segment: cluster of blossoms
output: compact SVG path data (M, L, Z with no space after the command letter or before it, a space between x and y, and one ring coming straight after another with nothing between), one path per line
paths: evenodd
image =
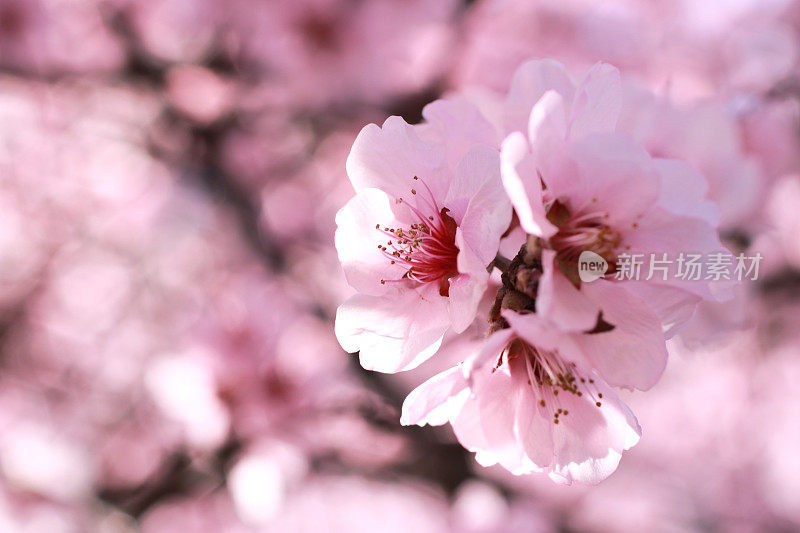
M419 533L721 531L800 531L800 0L0 0L0 533L414 531ZM604 195L582 201L559 178L605 167L588 162L588 146L607 158L614 152L589 139L583 116L593 100L578 99L562 68L548 63L521 73L505 106L514 71L529 57L557 57L573 75L602 60L625 72L615 127L664 167L664 158L689 164L657 178L686 199L658 208L681 217L706 219L733 253L688 242L679 225L681 246L635 246L634 215L604 222ZM350 169L362 198L380 197L386 216L352 221L368 238L342 242L379 267L371 276L342 275L334 245L335 214L354 194L344 163L363 125L395 115L386 128L369 127ZM569 469L569 476L595 461L598 479L638 439L600 487L556 488L546 475L513 476L512 471ZM722 295L688 293L707 281L755 280L736 286L733 301L714 301ZM362 372L334 336L334 314L343 301L340 337L366 366L393 374ZM444 425L402 428L397 424L404 396L443 371L410 397L404 421ZM533 105L556 91L537 112L535 144L527 138ZM530 166L541 171L543 220ZM664 337L670 360L659 378Z
M706 198L708 187L703 175L689 163L652 154L618 122L624 111L623 86L617 68L599 62L577 84L560 62L533 59L518 68L504 102L475 102L460 96L432 102L423 111L424 122L412 126L396 116L364 128L354 143L346 167L357 195L337 214L336 245L347 281L358 292L338 308L335 334L346 351L359 353L363 367L385 373L412 369L436 354L448 332L458 334L486 316L480 304L497 291L489 308L485 339L456 366L429 379L410 394L403 405L402 424L436 425L450 422L459 441L485 466L499 464L515 474L544 473L559 482L599 482L615 470L623 452L638 442L642 432L635 416L615 392L617 388L647 390L658 382L667 362L666 341L689 319L700 301L723 301L730 297L731 281L713 278L659 277L636 279L610 275L588 282L581 280L582 256L589 252L615 274L621 257L655 258L686 253L731 257L718 238L719 209ZM514 258L503 257L498 250L520 246Z

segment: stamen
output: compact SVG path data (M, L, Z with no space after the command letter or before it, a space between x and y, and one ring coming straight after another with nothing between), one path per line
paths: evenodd
M407 269L401 278L392 280L382 280L382 282L404 282L411 281L419 284L439 283L439 293L446 297L449 293L449 279L458 272L457 267L458 248L455 244L456 223L448 214L448 208L440 209L436 200L426 182L414 176L414 180L422 183L427 194L418 194L417 189L411 189L411 193L417 200L417 205L405 204L418 221L405 228L389 228L376 225L376 229L390 238L386 246L378 246L392 264L401 264Z
M560 407L559 393L571 394L581 398L585 392L596 407L601 407L602 395L594 385L594 379L580 376L574 363L564 361L557 352L544 350L531 345L521 339L517 338L510 342L503 352L500 364L504 361L509 365L512 361L519 360L523 363L529 385L539 406L544 409L552 419L554 424L558 424L560 419L569 415L569 410Z
M616 269L617 251L621 245L621 234L606 224L608 213L603 211L592 211L572 213L566 205L560 202L554 202L552 208L558 211L551 216L548 210L548 217L559 220L559 232L549 240L549 246L555 251L563 269L576 270L580 255L585 251L591 251L603 257L609 263L609 273L613 273ZM572 279L575 272L564 272Z

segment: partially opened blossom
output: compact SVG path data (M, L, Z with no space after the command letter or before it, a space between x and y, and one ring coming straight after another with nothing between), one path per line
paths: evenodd
M471 325L488 280L487 266L494 260L501 236L510 223L510 205L500 184L498 151L482 143L471 143L467 136L443 137L442 131L470 131L473 124L456 113L444 113L450 104L441 103L427 111L433 120L420 126L410 126L398 117L391 117L381 126L369 125L357 136L346 166L357 195L337 214L336 246L348 283L358 292L338 309L335 332L342 346L350 352L359 351L363 367L388 373L412 368L435 353L449 327L459 333ZM479 113L471 117L481 125Z
M718 214L714 205L705 200L707 185L701 174L687 164L677 160L654 158L631 137L614 131L622 106L622 90L618 72L608 64L597 64L578 85L574 84L562 65L552 61L531 61L518 69L505 106L506 123L513 131L502 144L502 173L505 186L523 229L542 243L543 274L538 286L537 309L564 326L580 324L590 331L601 311L606 316L632 311L619 308L615 294L627 293L626 302L636 304L635 316L657 316L670 332L689 318L698 300L724 298L725 284L702 276L696 280L677 276L674 263L668 274L652 275L650 269L653 257L675 261L682 253L706 256L729 253L721 246L716 230ZM593 252L608 264L607 278L584 284L578 276L578 263L582 252ZM639 258L641 271L620 275L622 258Z
M563 332L552 323L533 313L521 314L506 310L502 314L510 327L493 333L479 350L475 352L462 364L435 376L413 391L404 402L402 424L438 425L449 421L462 445L476 453L476 460L483 466L499 464L515 474L546 473L554 480L568 484L574 481L596 483L610 475L616 468L622 453L638 442L641 432L634 415L596 371L587 355L599 347L591 338L606 335Z

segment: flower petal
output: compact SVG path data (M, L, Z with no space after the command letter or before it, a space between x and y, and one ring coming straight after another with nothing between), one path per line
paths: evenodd
M598 483L615 471L620 460L622 451L629 449L637 443L641 435L641 429L633 413L599 377L595 377L591 396L588 387L581 398L569 393L560 398L560 407L568 411L568 415L560 417L558 425L554 424L553 435L555 450L555 458L551 478L568 485L575 481L592 484ZM594 402L599 399L597 393L602 394L601 407L597 407Z
M469 394L467 382L459 365L434 376L412 391L405 400L402 407L401 424L406 425L441 425L454 418L460 411Z
M335 233L335 244L346 279L351 286L361 293L377 296L392 290L389 285L380 283L382 279L387 280L400 279L405 272L404 267L391 262L377 246L387 244L387 238L376 226L397 228L398 224L389 197L382 191L375 189L364 189L347 203L336 215L337 229Z
M522 390L516 385L514 379L506 372L498 370L490 374L477 394L479 399L481 427L489 449L497 462L512 472L521 470L524 464L525 452L515 432L515 423L522 394Z
M622 107L622 89L619 71L609 64L600 62L591 69L576 90L571 112L569 135L572 140L595 134L614 132Z
M645 301L631 293L618 283L604 280L583 284L582 291L603 309L603 320L614 326L613 330L600 333L581 335L575 339L593 365L609 385L646 390L652 387L660 378L666 365L667 352L660 320Z
M501 156L501 166L503 186L516 212L522 228L529 234L545 237L551 236L557 232L557 228L547 220L542 195L542 186L537 166L529 151L528 142L521 133L513 133L503 142Z
M406 123L402 118L393 116L385 121L382 127L372 124L366 126L361 130L352 147L346 163L347 173L354 188L358 192L366 188L379 188L396 199L409 195L412 188L418 185L413 179L414 175L424 179L436 198L443 198L449 180L444 152L441 147L423 142L414 127Z
M506 132L525 131L528 124L532 108L548 90L553 90L561 94L565 101L571 102L575 91L574 85L564 65L551 59L541 59L526 62L518 68L514 75L505 105L504 117Z
M543 161L559 147L567 138L567 125L566 105L562 95L555 91L551 90L546 92L534 106L530 115L528 126L528 137L531 145L531 149L534 159L538 161Z
M699 254L705 260L713 254L722 254L733 259L729 251L721 244L716 229L703 219L674 215L661 208L653 208L645 213L635 224L623 233L623 241L629 254L641 254L643 260L642 273L649 273L651 257L660 260L666 254L667 260L673 262L666 280L658 279L651 282L677 288L694 294L706 300L722 301L733 296L730 291L733 283L725 280L716 281L705 279L706 271L701 272L698 280L691 276L677 277L677 262L681 254Z
M464 363L465 373L471 381L474 375L479 374L487 364L495 365L499 359L502 351L514 335L514 330L506 328L492 333L484 342L480 349L467 358Z
M514 431L517 439L520 443L527 459L532 464L525 464L519 473L528 473L532 471L540 471L550 466L553 461L553 437L551 416L545 407L541 406L538 400L533 393L531 386L524 380L525 374L521 373L516 379L516 386L520 389L519 402L514 423Z
M564 152L553 158L552 163L543 173L544 182L555 198L565 199L572 213L598 212L606 214L605 221L610 225L629 223L652 206L658 198L660 187L660 178L648 153L629 136L618 134L607 134L588 137L569 143Z
M460 274L450 279L448 309L453 330L457 333L461 333L471 325L475 318L478 306L486 289L488 278L488 272L484 276L477 274Z
M654 164L661 177L661 190L658 201L658 205L675 214L699 218L714 226L719 223L719 210L713 202L705 200L708 188L705 178L695 169L682 161L670 159L654 159Z
M455 97L437 100L428 104L423 108L422 115L426 122L420 125L419 133L420 137L427 141L444 147L446 154L449 169L455 169L459 162L473 145L480 144L491 146L497 146L499 142L497 130L484 116L478 107L463 97Z
M343 348L350 353L360 352L361 365L368 370L391 373L414 368L433 355L439 348L450 323L445 299L432 290L424 294L413 290L397 291L389 297L354 295L338 308L335 325L336 336Z
M501 237L511 222L512 208L503 188L500 176L500 163L498 150L488 146L477 145L472 147L460 161L455 171L444 203L450 210L450 215L458 223L464 239L481 260L484 268L495 258Z
M540 280L536 300L536 307L537 313L551 320L565 331L574 331L581 332L590 330L596 325L600 308L565 277L555 264L555 252L546 248L542 253L542 262L543 274Z

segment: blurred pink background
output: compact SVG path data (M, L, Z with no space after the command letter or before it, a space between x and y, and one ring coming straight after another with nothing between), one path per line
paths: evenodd
M800 527L800 128L800 2L788 0L273 0L0 0L0 532L160 532L361 531L470 532L797 531ZM446 346L442 357L406 374L384 375L361 371L356 358L343 352L332 333L335 309L348 295L333 246L334 214L353 195L343 164L359 128L393 114L418 122L424 104L457 90L476 96L506 90L516 66L531 57L552 57L578 70L604 59L618 66L627 80L669 98L675 106L668 118L628 117L652 151L659 151L663 134L686 136L677 154L704 170L722 212L726 242L734 250L764 254L759 281L744 286L734 304L705 306L671 346L671 360L661 383L648 393L626 395L645 430L640 444L624 456L618 471L598 487L561 487L541 478L479 467L446 428L405 428L398 423L401 400L414 386L459 358L457 338Z

